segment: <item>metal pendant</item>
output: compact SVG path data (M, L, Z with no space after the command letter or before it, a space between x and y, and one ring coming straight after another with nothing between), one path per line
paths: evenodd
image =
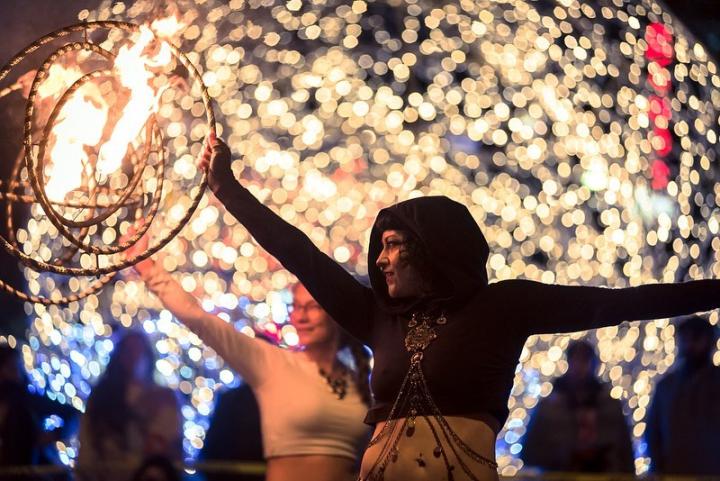
M416 352L425 350L434 339L438 338L434 328L430 326L425 322L422 323L410 329L406 335L405 342L406 349L410 352Z
M407 437L411 437L414 435L415 431L415 422L414 418L410 418L407 424L406 435Z

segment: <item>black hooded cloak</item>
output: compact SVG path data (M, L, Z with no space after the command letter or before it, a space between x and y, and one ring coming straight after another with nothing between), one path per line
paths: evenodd
M427 306L445 313L448 323L437 328L438 337L424 350L423 369L431 393L442 414L483 419L498 433L508 415L507 402L518 360L527 337L532 334L570 332L615 325L623 321L657 319L713 309L720 305L720 280L706 280L675 284L659 284L619 289L596 287L550 285L526 280L509 280L488 284L485 266L489 252L486 240L466 207L443 197L416 198L383 209L418 237L448 287L438 298L419 303L412 300L399 302L389 298L384 278L374 263L380 251L381 232L375 227L371 233L368 263L372 288L365 287L331 258L317 249L306 235L259 202L244 188L238 184L230 188L223 185L216 190L216 196L266 250L299 279L335 321L374 351L374 365L371 381L375 401L365 420L369 425L386 420L410 364L409 354L404 343L413 311Z
M415 306L422 308L417 304L441 305L463 303L488 284L486 265L489 253L489 248L485 238L466 207L446 197L434 196L417 198L396 204L380 211L378 219L384 216L391 217L394 223L413 234L431 258L433 270L439 278L438 282L442 284L438 292L430 294L428 299L409 300L391 299L388 294L388 289L382 272L375 262L382 250L382 231L376 220L371 232L368 259L369 277L376 297L386 310L398 313L406 313Z

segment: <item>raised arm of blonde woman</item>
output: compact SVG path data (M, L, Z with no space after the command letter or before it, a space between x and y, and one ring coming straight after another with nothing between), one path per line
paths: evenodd
M197 298L183 289L179 282L159 264L150 259L136 265L136 269L148 287L159 299L164 307L202 340L207 345L213 349L251 386L258 387L266 376L268 364L277 348L261 340L250 337L235 329L233 325L213 314L206 312L201 306Z

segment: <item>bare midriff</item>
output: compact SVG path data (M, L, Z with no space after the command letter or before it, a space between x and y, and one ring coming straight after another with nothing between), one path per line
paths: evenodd
M339 456L315 455L301 455L299 456L290 456L272 457L267 460L267 468L266 481L296 481L302 479L317 481L355 481L357 477L355 460Z
M448 472L443 456L436 457L434 453L437 443L431 430L423 418L417 417L415 424L415 429L410 438L406 432L398 432L405 419L399 418L392 436L403 436L398 445L398 455L396 461L390 461L384 473L384 481L424 480L431 481L448 480ZM446 420L458 436L477 453L490 460L495 461L495 442L496 436L493 430L484 421L463 417L445 416ZM498 481L496 469L473 461L459 451L460 459L471 471L474 477L467 475L462 468L456 454L449 449L447 440L443 439L442 446L447 452L449 465L453 466L453 481ZM385 443L384 439L367 449L362 460L361 479L365 480L376 461ZM377 423L373 436L379 434L386 422ZM435 419L429 418L439 434L441 432Z

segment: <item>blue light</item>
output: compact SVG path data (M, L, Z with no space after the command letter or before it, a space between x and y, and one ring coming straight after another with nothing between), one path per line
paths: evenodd
M154 323L150 320L147 320L143 322L143 328L148 334L152 334L156 331L156 327Z
M56 415L50 415L44 419L42 423L43 427L43 430L47 432L64 427L64 423L63 419Z

